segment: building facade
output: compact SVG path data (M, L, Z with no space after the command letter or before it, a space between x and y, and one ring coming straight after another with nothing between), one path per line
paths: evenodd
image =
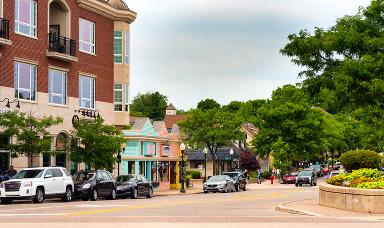
M177 134L168 133L164 121L158 121L152 122L147 118L132 118L133 124L131 130L122 130L126 139L126 146L121 156L122 160L119 173L124 175L129 174L139 174L145 176L150 182L159 184L155 191L167 190L179 187L179 178L180 144L179 135Z
M64 118L64 123L50 129L53 150L60 150L64 140L68 137L72 127L72 119L76 114L82 119L87 112L97 113L105 119L106 123L121 126L129 125L129 87L130 77L129 73L130 61L130 24L136 19L136 13L130 10L123 0L0 0L0 99L19 102L21 112L30 113L37 117L41 117L50 115ZM59 165L76 172L79 167L71 162L65 153L60 153L56 156L46 155L36 156L33 162L34 166ZM12 164L18 170L27 166L27 158L23 157L12 159L7 151L0 150L0 165L3 169ZM1 138L0 147L6 143L12 143L11 139ZM18 108L11 106L10 110Z

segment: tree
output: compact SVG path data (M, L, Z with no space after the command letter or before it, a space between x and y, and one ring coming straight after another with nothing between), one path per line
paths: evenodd
M51 127L62 123L63 119L59 117L55 117L49 116L50 117L37 118L33 116L30 113L28 114L20 112L8 112L0 115L0 127L4 129L4 134L8 135L15 138L15 142L6 146L6 149L10 151L12 157L24 156L28 157L28 167L33 167L33 156L39 155L45 152L51 151L51 138L47 129Z
M71 158L74 162L81 163L83 162L88 165L96 169L105 169L112 170L116 160L115 155L121 148L121 146L125 141L121 131L112 125L105 125L103 119L100 117L93 121L85 119L80 120L72 132L70 143L71 149Z
M212 157L214 174L216 173L215 156L219 147L231 145L234 140L239 140L244 138L244 134L240 131L241 121L235 114L216 108L213 109L209 109L204 111L200 109L192 109L189 113L187 119L178 123L187 138L187 143L191 146L198 148L207 147Z
M240 153L239 164L240 168L249 170L248 171L248 172L255 171L260 168L260 166L255 153L248 150Z
M199 109L203 111L205 111L213 109L220 109L221 107L222 106L213 99L206 99L204 100L203 100L199 102L198 101L197 109Z
M134 113L135 113L139 116L146 116L154 120L163 120L166 112L167 104L167 96L163 95L158 92L150 92L143 94L139 94L134 98L130 107L130 110Z

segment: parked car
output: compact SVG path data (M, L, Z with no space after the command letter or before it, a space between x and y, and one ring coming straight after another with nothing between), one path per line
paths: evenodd
M223 175L228 175L233 181L235 185L235 190L238 191L241 189L244 191L246 191L246 186L247 184L245 174L240 171L234 171L232 172L224 172Z
M89 200L96 201L99 197L103 197L114 200L117 196L116 189L116 183L112 176L108 171L102 170L88 170L86 171L80 171L74 174L73 178L75 189L75 197L80 198L85 201Z
M317 178L316 171L312 169L305 169L301 170L296 178L296 182L295 183L296 187L301 186L303 185L301 184L310 184L310 186L316 186L317 184Z
M213 176L211 177L204 183L203 188L204 193L213 192L224 192L226 193L230 191L234 192L235 190L235 185L232 179L227 175L216 175L218 176Z
M119 197L126 198L130 197L133 199L135 199L140 196L144 196L148 198L151 198L153 194L153 189L150 183L144 176L138 175L121 175L116 178L117 186L117 196Z
M14 200L27 200L32 199L33 202L37 203L41 203L48 198L62 198L63 201L70 202L73 197L74 185L71 176L65 168L59 167L42 167L38 168L31 168L23 169L9 180L0 183L0 193L1 201L4 205L10 203Z
M298 175L298 172L290 172L283 176L283 184L295 184L297 175Z
M331 170L330 166L327 164L322 164L321 167L323 171L324 175L328 175Z
M336 170L334 170L330 172L329 178L331 178L332 177L340 174L340 171Z
M324 176L323 169L322 170L321 165L312 165L308 168L311 169L315 170L317 177L321 177Z

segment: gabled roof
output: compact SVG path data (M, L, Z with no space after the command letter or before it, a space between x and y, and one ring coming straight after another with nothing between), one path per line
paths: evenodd
M131 130L135 130L140 131L144 126L147 121L149 121L149 118L145 117L136 117L136 119L132 121L134 121L134 123L131 129Z
M167 128L173 128L173 125L176 124L177 124L177 122L185 120L188 117L185 115L167 115L164 117L164 121Z
M164 121L154 121L153 124L153 126L158 135L162 137L166 137L168 134L168 132L165 124Z
M254 137L258 132L258 130L254 124L250 123L243 123L242 126L243 129L249 133L247 134L249 134Z
M131 129L126 131L123 131L125 136L144 136L157 137L158 135L153 126L149 118L145 117L138 117L136 118L135 119L133 125Z
M176 109L171 102L166 109L167 110L176 110Z

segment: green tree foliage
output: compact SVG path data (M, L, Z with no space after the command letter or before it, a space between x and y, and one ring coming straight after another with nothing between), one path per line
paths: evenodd
M47 129L51 127L62 123L64 119L57 117L52 117L52 116L40 118L35 117L30 114L19 112L8 112L0 115L0 126L3 130L4 134L15 138L15 141L13 143L6 146L6 149L10 151L12 157L24 156L28 157L28 167L33 167L33 156L39 155L45 152L51 151L51 138Z
M362 142L365 148L369 148L379 151L384 151L384 110L384 78L383 63L384 59L383 46L384 33L383 26L384 0L373 0L369 7L360 9L358 13L352 16L345 16L337 20L335 25L328 29L315 28L313 34L305 30L288 36L289 42L280 52L291 58L293 62L304 69L300 74L304 79L302 86L312 103L316 104L332 114L339 113L345 113L364 123L365 127L366 138Z
M201 101L200 101L197 106L197 109L199 109L203 111L205 111L213 109L217 109L221 108L221 105L218 103L213 99L206 99Z
M116 160L115 156L121 148L121 146L125 141L121 131L112 125L105 125L103 118L97 118L96 120L92 121L84 119L79 121L72 132L71 139L71 158L74 162L87 164L96 169L105 169L112 170Z
M149 119L158 120L163 120L166 112L167 104L167 96L163 95L158 92L150 92L143 94L139 94L134 98L130 107L131 112L139 116L145 116L151 118Z
M340 157L340 161L348 171L357 170L363 168L365 168L380 169L382 165L381 160L381 158L379 154L373 151L367 150L353 150L355 151L350 151L345 153Z
M198 148L202 148L207 147L209 150L213 158L213 170L216 170L215 163L215 157L218 148L230 145L235 140L244 139L244 134L240 131L241 121L235 114L218 108L212 108L204 111L200 109L193 109L189 112L186 120L179 123L179 124L187 138L187 143L192 146Z

